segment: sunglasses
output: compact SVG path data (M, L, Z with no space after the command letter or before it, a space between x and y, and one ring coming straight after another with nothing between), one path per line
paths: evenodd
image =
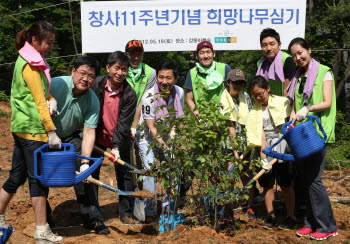
M303 76L300 81L299 90L299 94L302 94L304 89L307 78L308 77L305 77Z

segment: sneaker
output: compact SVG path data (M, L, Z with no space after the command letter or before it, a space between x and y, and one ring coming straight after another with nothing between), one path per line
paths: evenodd
M293 229L293 227L297 224L295 219L289 216L288 216L278 225L278 229L283 230L289 230Z
M263 228L268 229L272 229L275 225L277 221L276 217L269 215L269 217L268 215L266 219L265 217L265 220L262 226Z
M325 233L315 232L310 235L311 239L318 240L325 240L330 237L332 236L336 236L338 235L338 231L336 230L334 231L329 233Z
M36 226L35 234L34 235L34 239L36 240L36 244L43 244L54 243L58 243L63 241L63 237L54 235L51 230L48 224L47 224L43 226Z
M257 203L263 203L265 201L263 197L260 195L258 195L254 197L254 202Z
M0 227L3 228L8 228L7 224L6 226L5 215L0 215ZM0 237L3 233L3 231L0 231Z
M93 224L92 228L96 233L97 234L106 235L110 234L110 230L108 228L103 222L100 221Z
M313 232L311 228L303 227L305 228L299 229L296 233L296 235L301 237L304 236L308 236Z
M123 216L125 217L121 217L120 220L124 225L134 225L139 224L139 221L135 220L132 216Z
M251 208L253 207L249 207L247 211L248 218L251 219L256 219L256 216L254 210Z

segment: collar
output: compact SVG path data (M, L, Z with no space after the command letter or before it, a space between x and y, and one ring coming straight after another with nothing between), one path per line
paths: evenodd
M123 92L123 81L122 83L120 87L118 87L120 88L113 91L112 90L109 84L109 78L107 78L107 82L106 83L105 88L109 94L109 96L117 95L118 94Z

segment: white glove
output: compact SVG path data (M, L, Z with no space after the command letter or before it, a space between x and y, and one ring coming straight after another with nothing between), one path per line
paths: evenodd
M87 163L82 163L80 167L80 173L81 173L88 169L89 168L89 164Z
M115 148L116 149L112 149L111 154L112 154L114 158L114 162L116 162L119 158L120 160L120 156L119 149Z
M301 121L305 119L309 111L309 107L307 106L305 106L301 108L295 115L294 120Z
M48 131L48 140L49 148L56 149L61 149L61 140L56 134L54 131L50 131L49 133Z
M266 160L268 159L262 159L261 161L263 164L262 168L265 169L265 174L267 174L271 172L272 168L272 166L267 166L268 163L270 163Z
M57 103L56 99L52 98L51 100L47 101L47 104L49 108L50 115L54 115L58 113L57 108Z
M135 138L136 134L136 128L135 127L131 127L131 134L132 138Z
M176 134L175 130L171 130L171 131L169 135L170 139L174 140L173 139L175 138Z

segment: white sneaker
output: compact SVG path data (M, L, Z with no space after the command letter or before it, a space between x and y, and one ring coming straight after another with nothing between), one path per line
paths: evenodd
M34 239L36 240L36 244L45 244L58 243L63 241L63 237L54 235L51 230L49 224L47 224L43 226L36 226L35 234L34 235Z
M0 227L3 228L8 228L6 224L5 217L5 215L0 215ZM4 235L3 234L3 231L0 231L0 236Z

